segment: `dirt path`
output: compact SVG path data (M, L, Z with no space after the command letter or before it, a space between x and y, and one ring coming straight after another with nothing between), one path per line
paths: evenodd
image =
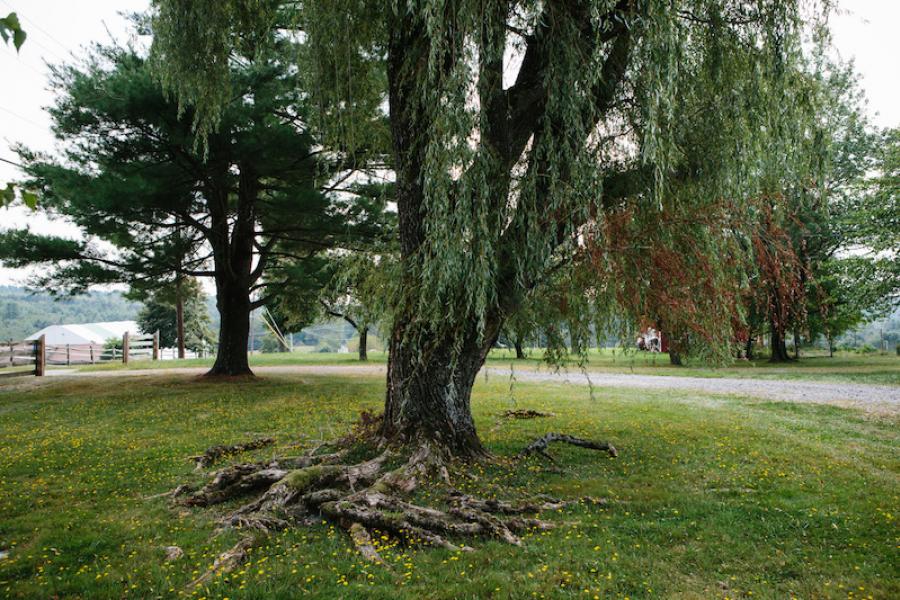
M674 390L755 397L778 401L830 404L861 409L867 412L885 414L900 414L900 388L881 385L793 380L781 380L738 378L711 378L676 376L659 376L635 374L590 373L590 382L596 387L611 387L641 389L661 391ZM256 374L361 375L384 375L385 365L286 365L254 367ZM106 377L176 375L201 375L208 369L200 367L196 368L148 369L97 371L51 370L47 374L52 377ZM588 375L575 371L558 373L519 369L514 373L518 382L535 382L588 385ZM488 366L486 370L489 376L509 378L509 369Z

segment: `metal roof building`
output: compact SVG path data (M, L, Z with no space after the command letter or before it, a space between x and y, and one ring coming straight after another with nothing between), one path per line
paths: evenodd
M126 331L133 335L137 335L141 332L135 321L115 321L111 322L103 322L79 324L52 325L44 328L28 336L26 340L36 340L42 335L46 336L46 343L52 345L69 345L102 344L112 338L121 339Z

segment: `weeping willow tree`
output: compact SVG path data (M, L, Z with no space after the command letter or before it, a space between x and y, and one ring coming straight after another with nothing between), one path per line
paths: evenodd
M316 107L319 138L332 151L389 167L395 178L401 267L395 296L384 416L377 429L380 440L413 456L403 468L381 475L384 456L340 472L327 467L276 474L267 495L233 517L239 521L297 504L347 522L409 531L423 540L443 544L436 532L483 532L516 539L502 523L484 515L489 505L475 500L460 501L457 522L404 503L386 492L414 489L416 475L439 468L448 457L470 459L485 455L470 410L471 386L507 319L544 286L561 281L559 304L570 317L569 334L579 347L592 323L614 314L687 323L712 355L727 346L732 332L714 292L726 282L735 235L725 222L765 187L762 176L771 164L788 163L792 140L803 135L797 115L807 101L793 74L804 68L804 32L816 30L829 7L797 0L391 0L310 0L282 3L275 0L157 0L155 53L165 84L195 111L199 136L214 130L229 89L227 61L261 29L274 28L304 41L298 62ZM675 277L670 294L649 298L641 291L658 284L641 270L657 264L656 278ZM337 493L333 488L360 488L360 481L373 484L361 492ZM686 283L676 277L686 270L692 274ZM531 448L542 452L552 437Z

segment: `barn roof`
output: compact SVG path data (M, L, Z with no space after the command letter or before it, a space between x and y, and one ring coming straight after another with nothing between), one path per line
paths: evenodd
M121 338L126 331L136 335L140 330L135 321L113 321L111 322L103 322L76 324L65 324L48 326L28 336L26 340L33 340L45 335L47 344L87 344L92 343L101 344L112 338Z

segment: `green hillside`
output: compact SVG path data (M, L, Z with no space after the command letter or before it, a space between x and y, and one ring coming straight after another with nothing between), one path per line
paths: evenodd
M126 300L120 292L93 292L83 296L55 298L46 293L31 293L23 288L8 286L0 286L0 340L13 339L21 339L47 326L55 324L129 320L135 319L141 304Z

